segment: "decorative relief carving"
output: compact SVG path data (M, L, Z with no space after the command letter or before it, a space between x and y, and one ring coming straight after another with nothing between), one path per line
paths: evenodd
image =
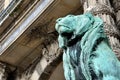
M49 45L44 45L44 47L42 53L44 57L45 57L48 62L51 61L52 61L59 56L59 53L61 53L61 49L59 48L58 47L58 42L54 41L55 42Z
M51 19L50 21L46 22L43 24L43 23L40 23L39 26L35 27L33 29L32 28L28 35L27 35L28 36L27 39L25 40L25 44L27 44L30 43L31 41L35 41L36 39L39 39L43 41L44 40L44 44L49 44L50 41L52 43L54 40L57 39L57 36L58 35L57 32L55 31L55 29L53 29L53 27L50 27L53 26L53 20ZM27 40L27 41L26 41Z
M47 35L48 31L48 27L52 20L51 20L43 24L42 22L39 26L32 29L29 35L30 37L31 39L31 37L34 38L40 38L46 35Z
M0 80L6 80L8 75L6 69L7 69L6 64L0 62Z
M109 24L105 22L104 25L104 29L106 34L112 36L119 38L120 38L120 37L116 31L114 30L114 26Z
M91 7L91 9L87 11L88 13L88 11L95 15L100 14L108 14L112 16L114 16L114 14L115 14L113 10L110 6L103 4L97 3L95 6Z
M56 42L57 36L58 35L56 31L49 32L49 31L48 27L51 21L49 22L48 22L45 24L41 26L31 30L31 35L30 36L31 38L30 39L34 38L32 39L39 38L44 38L44 40L42 44L43 45L43 49L42 53L44 57L45 57L47 61L51 61L55 59L58 55L57 53L59 53L60 49L58 47L58 43Z
M118 12L119 9L120 11L120 0L112 0L112 3L115 11Z

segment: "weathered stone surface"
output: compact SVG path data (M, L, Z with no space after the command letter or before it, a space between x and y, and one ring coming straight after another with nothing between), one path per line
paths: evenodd
M7 80L9 72L9 70L8 66L4 63L0 62L0 80Z

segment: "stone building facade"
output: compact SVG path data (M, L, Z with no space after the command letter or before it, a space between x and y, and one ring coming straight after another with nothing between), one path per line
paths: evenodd
M0 1L0 4L6 4L4 5L3 5L4 9L0 7L0 80L65 80L64 78L62 66L62 51L58 46L57 37L58 35L54 28L55 24L55 20L60 17L67 16L65 15L72 14L76 15L81 14L87 12L91 12L93 15L98 16L102 18L105 24L104 28L106 33L108 37L113 50L116 54L119 59L120 55L120 24L120 1L118 0L12 0L6 3ZM3 0L4 1L9 1L7 0Z

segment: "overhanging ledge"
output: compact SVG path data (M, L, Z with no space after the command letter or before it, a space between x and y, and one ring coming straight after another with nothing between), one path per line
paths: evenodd
M20 37L23 32L38 18L38 16L40 16L51 3L55 1L53 0L41 0L38 4L36 8L32 11L24 21L22 24L17 24L20 26L16 28L4 39L6 40L2 41L1 45L0 46L0 56L14 41L19 37Z
M81 4L79 0L52 0L54 1L49 4L50 5L46 4L48 7L46 8L45 6L44 11L42 8L41 10L44 12L37 12L38 14L35 13L36 10L39 5L43 4L43 1L44 0L36 0L39 2L32 3L32 5L28 8L26 10L19 18L20 19L15 19L16 21L12 26L12 30L11 27L8 33L1 41L2 42L1 45L5 48L3 52L3 48L0 50L2 51L0 57L0 61L7 63L13 66L15 66L23 70L25 69L34 62L37 57L38 59L38 56L42 56L43 43L47 42L45 41L51 42L51 40L56 40L56 35L53 33L55 29L54 26L55 20L60 17L64 16L68 14L78 14L82 13L81 8L82 10ZM7 46L5 46L5 44L7 41ZM78 13L79 9L81 11ZM18 30L20 32L15 32ZM31 17L29 16L34 15ZM44 1L48 1L47 2L49 1L45 0ZM15 37L16 35L17 37L17 38ZM21 30L24 29L26 30ZM46 45L48 45L47 43ZM39 9L40 10L40 7ZM33 18L34 17L36 18ZM15 41L12 41L13 40Z

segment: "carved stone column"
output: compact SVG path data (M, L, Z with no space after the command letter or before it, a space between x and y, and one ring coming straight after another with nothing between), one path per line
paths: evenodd
M113 7L116 14L116 24L118 29L120 30L120 0L111 0L111 3Z
M115 21L114 20L115 14L113 8L112 8L109 0L93 0L95 1L91 0L85 0L84 5L84 12L91 12L93 14L102 18L105 24L104 27L106 33L109 39L110 44L114 52L116 53L117 57L119 57L120 55L120 44L119 40L118 40L120 36L119 37L119 32L116 27Z

